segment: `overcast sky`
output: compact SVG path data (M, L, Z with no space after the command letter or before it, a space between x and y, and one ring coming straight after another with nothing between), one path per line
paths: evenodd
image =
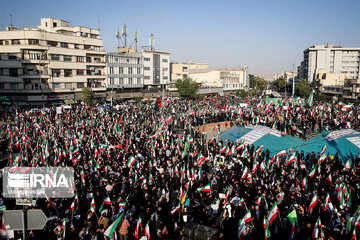
M132 42L135 30L139 31L139 46L147 45L150 33L154 34L156 49L171 52L171 62L182 62L191 60L216 66L237 67L247 65L251 73L269 78L283 71L293 69L293 63L297 67L302 59L304 50L311 45L330 44L340 45L348 47L360 47L360 0L311 0L296 1L292 0L266 0L260 1L252 0L246 1L236 0L232 1L220 0L215 1L209 0L192 1L152 0L137 1L109 0L94 1L90 0L46 0L1 0L0 15L0 29L4 30L10 22L10 14L13 14L13 25L18 28L39 26L41 17L50 17L62 19L70 22L72 26L82 26L98 28L100 21L101 36L104 41L104 48L108 51L115 51L117 46L116 31L125 23L128 27L128 43Z

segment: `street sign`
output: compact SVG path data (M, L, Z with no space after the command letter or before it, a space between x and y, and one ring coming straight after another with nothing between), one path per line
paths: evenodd
M44 213L41 209L33 209L27 211L27 229L32 230L42 230L47 222L48 219Z
M24 211L22 210L5 210L3 214L4 218L5 231L6 230L23 230L24 228ZM44 213L41 209L32 209L26 211L26 217L25 215L26 223L26 229L29 230L42 230L44 227L48 219Z

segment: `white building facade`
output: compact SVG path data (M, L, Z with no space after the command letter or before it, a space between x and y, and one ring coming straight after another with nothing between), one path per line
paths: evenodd
M144 75L144 89L156 88L160 88L165 89L170 83L170 53L166 52L162 52L153 50L142 50L141 52L143 59L144 71L143 69Z
M106 91L105 52L103 49L103 42L100 37L100 30L83 27L72 27L69 22L52 18L41 18L41 25L36 28L31 28L17 29L11 26L5 31L0 31L0 94L11 96L13 102L18 103L33 103L38 104L45 101L48 104L55 102L66 100L81 100L81 92L84 87L91 87L97 97L106 97Z
M205 88L223 88L224 91L234 91L247 88L247 68L245 67L242 69L233 70L221 69L216 69L212 70L208 69L202 70L190 70L190 77L198 83Z
M347 74L349 77L349 79L360 79L360 65L359 63L360 59L360 48L352 48L330 45L322 45L320 46L312 46L304 51L304 58L300 65L298 69L298 75L300 80L304 79L311 83L316 77L315 74L316 70L324 70L332 74Z

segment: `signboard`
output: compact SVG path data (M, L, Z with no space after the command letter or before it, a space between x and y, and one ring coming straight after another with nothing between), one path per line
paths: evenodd
M3 215L4 221L5 230L22 230L26 227L27 230L42 230L44 227L48 219L44 213L41 209L32 209L24 212L23 210L8 210L4 211ZM24 216L26 221L26 225L25 227L24 224Z
M62 107L56 107L56 114L62 114Z

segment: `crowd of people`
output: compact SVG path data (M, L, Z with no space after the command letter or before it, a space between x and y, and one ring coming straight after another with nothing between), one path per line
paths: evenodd
M360 196L359 165L360 156L355 152L353 159L341 159L337 153L333 156L327 154L326 145L316 153L299 152L295 149L288 149L275 153L259 146L247 145L239 140L235 142L220 139L219 128L212 135L198 130L199 126L211 123L226 122L235 126L262 125L279 130L283 133L305 138L311 134L326 130L330 131L348 128L360 130L360 108L353 106L346 110L340 105L318 102L308 104L292 99L284 99L276 103L268 103L263 99L224 97L212 97L192 100L173 99L124 104L108 109L92 106L74 105L71 111L59 113L54 106L47 111L38 111L13 107L2 110L0 118L5 123L1 130L2 155L10 153L6 166L72 166L75 171L75 194L73 198L38 198L31 208L42 209L49 219L45 229L26 232L28 239L187 239L183 228L186 223L193 222L216 229L219 239L354 239L358 233L360 222L360 210L357 205ZM9 231L3 228L1 232L3 237L21 238L21 231ZM3 198L7 210L16 209L15 200Z

